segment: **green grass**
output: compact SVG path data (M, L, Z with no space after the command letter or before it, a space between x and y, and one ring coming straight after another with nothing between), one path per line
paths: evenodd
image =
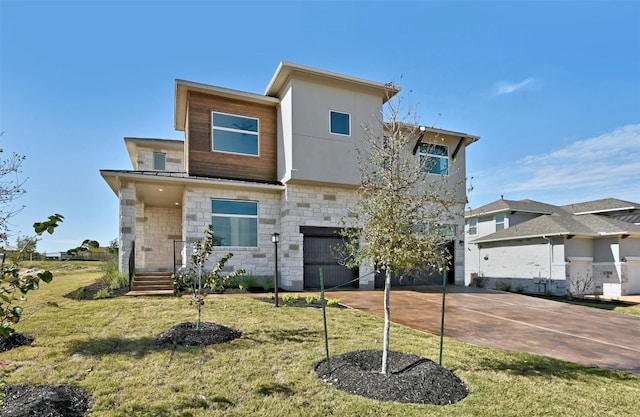
M375 401L339 391L315 377L313 367L324 355L322 310L284 306L278 309L269 304L244 296L217 296L207 299L202 319L242 330L244 336L229 343L204 347L173 347L154 345L154 338L177 323L195 320L195 311L184 298L130 298L84 301L67 300L63 295L101 276L100 272L80 272L56 275L53 282L30 294L23 321L16 327L18 331L36 336L34 345L0 353L0 360L10 361L10 384L34 383L73 384L88 390L96 400L89 416L287 416L610 416L635 415L640 408L640 375L586 367L540 356L505 352L466 344L450 339L445 340L443 365L452 370L468 384L472 393L458 404L447 406L410 405ZM331 309L327 311L331 353L335 355L354 350L381 348L382 321L364 313L348 309ZM438 337L393 324L391 331L391 349L438 360L439 344Z

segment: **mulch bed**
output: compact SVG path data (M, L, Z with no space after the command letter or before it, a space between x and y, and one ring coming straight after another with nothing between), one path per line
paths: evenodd
M156 338L156 344L184 345L193 346L198 345L202 346L229 342L241 336L242 332L219 324L207 322L201 322L199 330L196 327L197 323L193 322L179 323Z
M318 376L338 389L350 393L381 401L392 401L404 403L410 403L444 405L456 403L464 398L469 394L469 390L465 383L452 372L428 359L414 355L393 351L389 352L387 375L380 374L382 355L382 351L372 350L363 350L346 353L342 355L330 358L331 375L327 376L327 368L326 359L316 365L315 370Z
M25 335L15 332L8 339L0 335L0 352L4 352L17 347L30 345L34 341L34 337L30 335Z
M94 300L97 293L104 289L108 289L110 293L110 298L124 296L129 290L126 286L115 290L111 289L108 284L100 281L96 281L96 282L84 287L79 288L65 295L64 297L76 300Z
M6 395L4 399L4 404L0 411L0 415L8 417L29 417L33 416L50 417L79 417L84 416L91 406L93 402L92 397L85 391L77 387L66 385L59 386L45 385L18 385L14 386L8 386L4 389Z
M313 303L308 303L305 298L302 298L285 302L279 297L279 306L300 307L304 307L321 308L323 303L319 302L314 301ZM265 302L275 305L275 298L270 298L264 297L258 300ZM329 308L348 308L344 306L339 304L330 304L332 305L327 304L326 307Z

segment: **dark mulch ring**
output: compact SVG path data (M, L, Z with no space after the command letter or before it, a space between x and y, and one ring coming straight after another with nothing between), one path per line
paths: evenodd
M85 287L81 287L65 295L66 298L77 300L92 300L96 299L96 295L101 291L107 289L111 295L107 298L112 298L122 296L126 294L129 290L126 286L115 290L111 289L108 284L100 281L97 281Z
M4 352L17 347L30 345L34 341L34 337L29 335L24 335L16 332L12 334L8 339L0 335L0 352Z
M229 342L241 336L242 332L219 324L207 322L200 322L200 329L196 329L197 323L193 322L179 323L156 338L156 344L186 345L189 346L218 344Z
M4 391L6 395L4 399L4 404L0 410L0 415L10 417L44 416L49 417L79 417L84 416L94 402L89 393L79 388L68 385L57 386L47 385L17 385L15 386L7 386Z
M410 403L444 405L456 403L466 397L469 393L468 387L452 372L428 359L405 353L389 351L387 375L380 374L382 355L382 351L374 350L364 350L351 352L338 356L330 358L331 376L327 377L327 368L326 359L317 364L315 370L319 377L342 391L382 401L392 401L404 403Z

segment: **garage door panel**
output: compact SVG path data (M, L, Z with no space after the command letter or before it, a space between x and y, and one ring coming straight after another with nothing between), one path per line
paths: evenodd
M350 269L340 264L338 259L335 255L335 247L343 242L342 237L328 236L305 236L303 242L304 272L304 287L311 289L320 288L319 272L319 268L322 268L323 272L325 287L329 288L341 285L345 288L353 287L357 287L357 269Z

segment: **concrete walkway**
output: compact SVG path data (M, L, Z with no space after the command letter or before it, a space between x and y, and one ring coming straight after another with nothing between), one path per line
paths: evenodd
M468 287L452 286L447 288L445 316L445 335L468 343L512 351L519 351L542 355L586 365L640 373L640 317L627 316L593 308L579 306L511 293ZM394 289L391 294L391 321L419 330L439 335L441 318L442 288L438 286L427 286L408 289ZM332 291L327 293L327 298L337 298L345 305L383 318L383 291L359 291Z

